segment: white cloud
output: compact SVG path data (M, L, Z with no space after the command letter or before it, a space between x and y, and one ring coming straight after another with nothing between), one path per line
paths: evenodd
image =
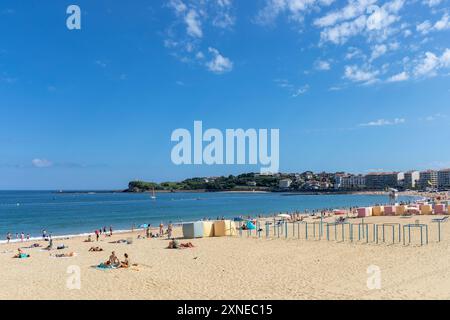
M441 19L437 21L433 24L428 20L426 20L416 26L416 30L424 35L425 35L433 31L441 31L445 30L450 29L450 18L447 12L441 17Z
M34 167L39 168L43 168L52 167L53 165L54 164L50 161L49 160L36 158L31 161L33 166Z
M314 25L318 27L327 27L335 25L338 22L349 20L359 16L365 12L369 6L377 2L377 0L350 0L347 5L343 8L329 13L322 17L315 20Z
M443 30L450 29L450 22L449 15L446 13L445 13L440 20L435 23L433 27L433 29L439 31Z
M279 15L283 14L287 14L290 20L298 22L303 21L304 15L308 12L312 10L321 6L328 6L335 1L333 0L266 0L265 7L259 11L255 19L257 23L265 25L273 23Z
M441 0L423 0L423 2L422 3L429 6L429 7L433 7L438 5L443 1Z
M371 62L372 61L380 57L386 53L388 49L386 45L384 44L382 44L378 45L378 44L373 47L372 48L371 60L370 58Z
M414 69L414 74L418 77L429 77L437 75L437 70L450 67L450 49L447 48L442 54L441 56L437 56L437 55L431 52L426 52L423 58L419 62Z
M212 72L219 74L230 72L233 68L233 62L229 59L223 56L217 49L211 47L207 49L212 55L212 59L206 64L207 68Z
M398 82L405 81L409 79L409 76L407 72L403 71L403 72L396 74L387 79L387 82Z
M292 97L294 97L294 98L304 94L309 90L309 85L307 84L297 89L296 90L293 94Z
M315 63L315 68L320 71L326 71L331 69L331 65L329 61L323 60L317 60Z
M384 4L380 7L368 1L357 2L350 0L349 4L354 5L349 7L361 9L351 11L351 13L346 16L340 11L336 14L335 18L326 18L326 16L321 20L316 20L315 24L319 27L326 27L321 32L321 42L331 42L337 44L343 44L351 37L365 33L371 34L378 39L381 37L386 37L391 31L389 28L391 24L401 19L398 13L402 8L404 4L405 0L393 0ZM338 24L333 24L347 17L352 17L352 19ZM354 4L362 4L357 8Z
M202 28L201 25L201 21L199 20L199 16L197 12L195 10L191 9L186 15L184 19L185 22L187 27L187 34L193 37L195 37L202 38L203 34Z
M392 120L380 119L366 123L359 124L359 126L366 127L373 127L386 126L397 125L405 123L407 121L403 118L396 118Z
M366 84L370 84L375 82L378 80L376 76L380 73L378 71L374 71L370 70L371 69L367 67L361 68L355 65L350 65L352 66L345 66L345 69L344 78L350 80L354 82L362 82Z

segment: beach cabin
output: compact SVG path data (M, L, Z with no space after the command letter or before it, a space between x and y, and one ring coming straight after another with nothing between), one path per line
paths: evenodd
M424 205L420 205L420 214L423 215L431 215L433 213L432 210L432 206L429 204L422 204Z
M362 208L358 208L357 211L358 216L356 217L360 218L372 216L372 208L370 207L364 207Z
M435 204L434 209L434 213L437 214L444 214L448 213L446 211L446 206L443 204Z
M183 237L189 239L197 238L201 238L204 236L203 223L204 222L195 222L191 223L185 223L182 225Z
M229 236L236 235L236 227L234 222L230 220L220 220L222 221L218 221L214 222L214 227L213 225L214 231L214 236L217 237Z
M396 206L385 206L384 209L384 215L387 216L391 216L395 215L396 211Z
M383 216L384 214L384 206L375 206L373 207L372 208L372 215L375 216Z
M211 221L203 221L203 237L214 237L214 223Z
M396 205L395 211L395 215L400 216L406 214L406 206L404 205L398 205L397 207Z

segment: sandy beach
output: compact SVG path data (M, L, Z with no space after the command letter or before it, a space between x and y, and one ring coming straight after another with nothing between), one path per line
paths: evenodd
M274 238L270 239L250 237L244 232L242 237L208 238L181 241L192 241L196 248L173 250L167 249L168 239L136 239L143 231L130 234L117 234L110 238L101 237L98 243L85 243L83 238L54 240L55 246L63 243L70 248L63 250L44 251L38 248L24 250L32 256L26 259L12 259L18 247L31 245L28 243L13 243L0 245L0 262L2 273L1 299L446 299L450 298L450 262L448 258L450 242L450 230L448 223L442 224L442 242L437 242L436 224L430 223L431 215L410 218L388 217L366 217L365 222L377 223L388 222L413 223L417 219L430 225L429 245L419 246L416 234L415 244L409 246L384 244L339 242L333 241ZM132 262L139 265L128 269L100 270L93 268L107 258L113 249L121 259L125 252L129 254ZM381 289L368 289L367 280L369 275L366 270L372 265L379 267L381 278ZM67 282L71 266L79 267L81 289L68 289ZM50 254L75 251L78 256L66 258L54 258ZM133 236L133 244L113 244L108 242ZM92 245L103 247L104 252L88 252ZM177 229L174 234L179 236L181 230ZM361 219L351 219L356 224Z

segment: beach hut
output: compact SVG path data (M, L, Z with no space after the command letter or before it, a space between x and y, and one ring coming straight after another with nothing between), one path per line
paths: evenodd
M217 237L229 236L236 235L236 229L235 224L233 221L229 220L222 220L214 222L214 236Z
M183 237L186 238L190 239L197 238L201 238L204 236L203 223L204 222L194 222L192 223L185 223L182 225Z
M203 237L214 237L214 223L211 221L203 221Z
M396 206L385 206L384 209L384 215L386 216L390 216L395 215L396 210Z
M406 214L406 206L404 205L399 205L395 207L395 215L400 216Z
M431 215L432 213L432 206L428 204L422 204L424 205L420 205L420 213L423 215Z
M372 215L375 216L383 216L384 214L384 207L382 206L374 206L372 209Z
M358 208L357 210L358 218L368 217L372 215L372 208L370 207L365 207L361 208Z
M445 204L436 204L434 208L435 215L436 214L447 214L448 212L446 207Z

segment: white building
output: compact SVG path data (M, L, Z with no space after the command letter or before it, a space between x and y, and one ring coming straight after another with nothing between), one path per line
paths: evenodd
M410 172L406 172L404 178L404 187L407 188L415 188L417 185L419 181L420 177L420 172L418 171L408 171Z
M279 181L279 188L286 189L290 187L292 183L292 180L290 179L283 179Z

